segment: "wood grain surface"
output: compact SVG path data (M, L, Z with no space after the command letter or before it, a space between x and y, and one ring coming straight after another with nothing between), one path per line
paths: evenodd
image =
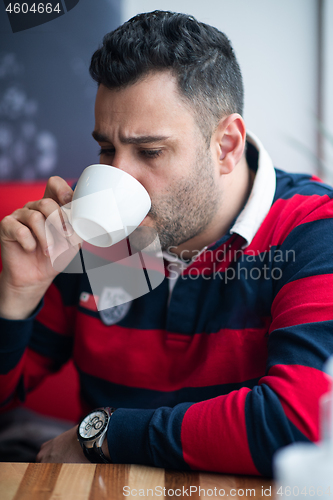
M118 500L150 498L173 498L190 498L194 500L201 498L215 498L233 500L256 498L273 498L274 494L273 481L268 479L246 476L235 476L194 472L180 472L136 465L52 464L0 463L0 500Z

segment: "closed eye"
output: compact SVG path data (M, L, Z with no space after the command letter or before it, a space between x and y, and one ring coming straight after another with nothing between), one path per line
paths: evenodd
M153 150L143 149L139 151L140 155L151 159L156 158L162 154L162 150ZM101 148L98 153L99 156L103 155L112 156L115 154L115 149L109 148L103 149L105 148Z
M148 158L156 158L162 154L162 150L150 150L142 149L144 150L140 150L140 154L145 157Z
M105 155L114 155L115 153L115 149L105 149L101 148L98 152L98 156Z

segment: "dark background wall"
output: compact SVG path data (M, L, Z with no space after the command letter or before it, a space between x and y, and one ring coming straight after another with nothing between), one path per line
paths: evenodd
M94 102L96 91L96 83L89 77L88 69L91 56L100 44L104 35L117 27L120 23L120 0L80 0L74 8L58 18L36 27L13 33L3 2L0 6L0 181L16 179L45 179L54 174L67 178L75 178L91 163L98 163L98 147L91 136L94 124Z

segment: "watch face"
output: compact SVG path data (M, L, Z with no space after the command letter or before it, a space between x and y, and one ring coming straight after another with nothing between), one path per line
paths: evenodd
M106 411L102 410L96 410L91 413L84 418L80 424L79 429L79 434L82 439L90 440L96 438L101 435L105 428L107 424L109 417Z

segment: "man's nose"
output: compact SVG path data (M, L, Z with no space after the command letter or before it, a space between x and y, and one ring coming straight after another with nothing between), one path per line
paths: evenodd
M112 166L121 170L127 173L133 177L141 183L142 183L142 176L143 174L142 169L133 158L126 154L122 154L117 152L113 159Z

